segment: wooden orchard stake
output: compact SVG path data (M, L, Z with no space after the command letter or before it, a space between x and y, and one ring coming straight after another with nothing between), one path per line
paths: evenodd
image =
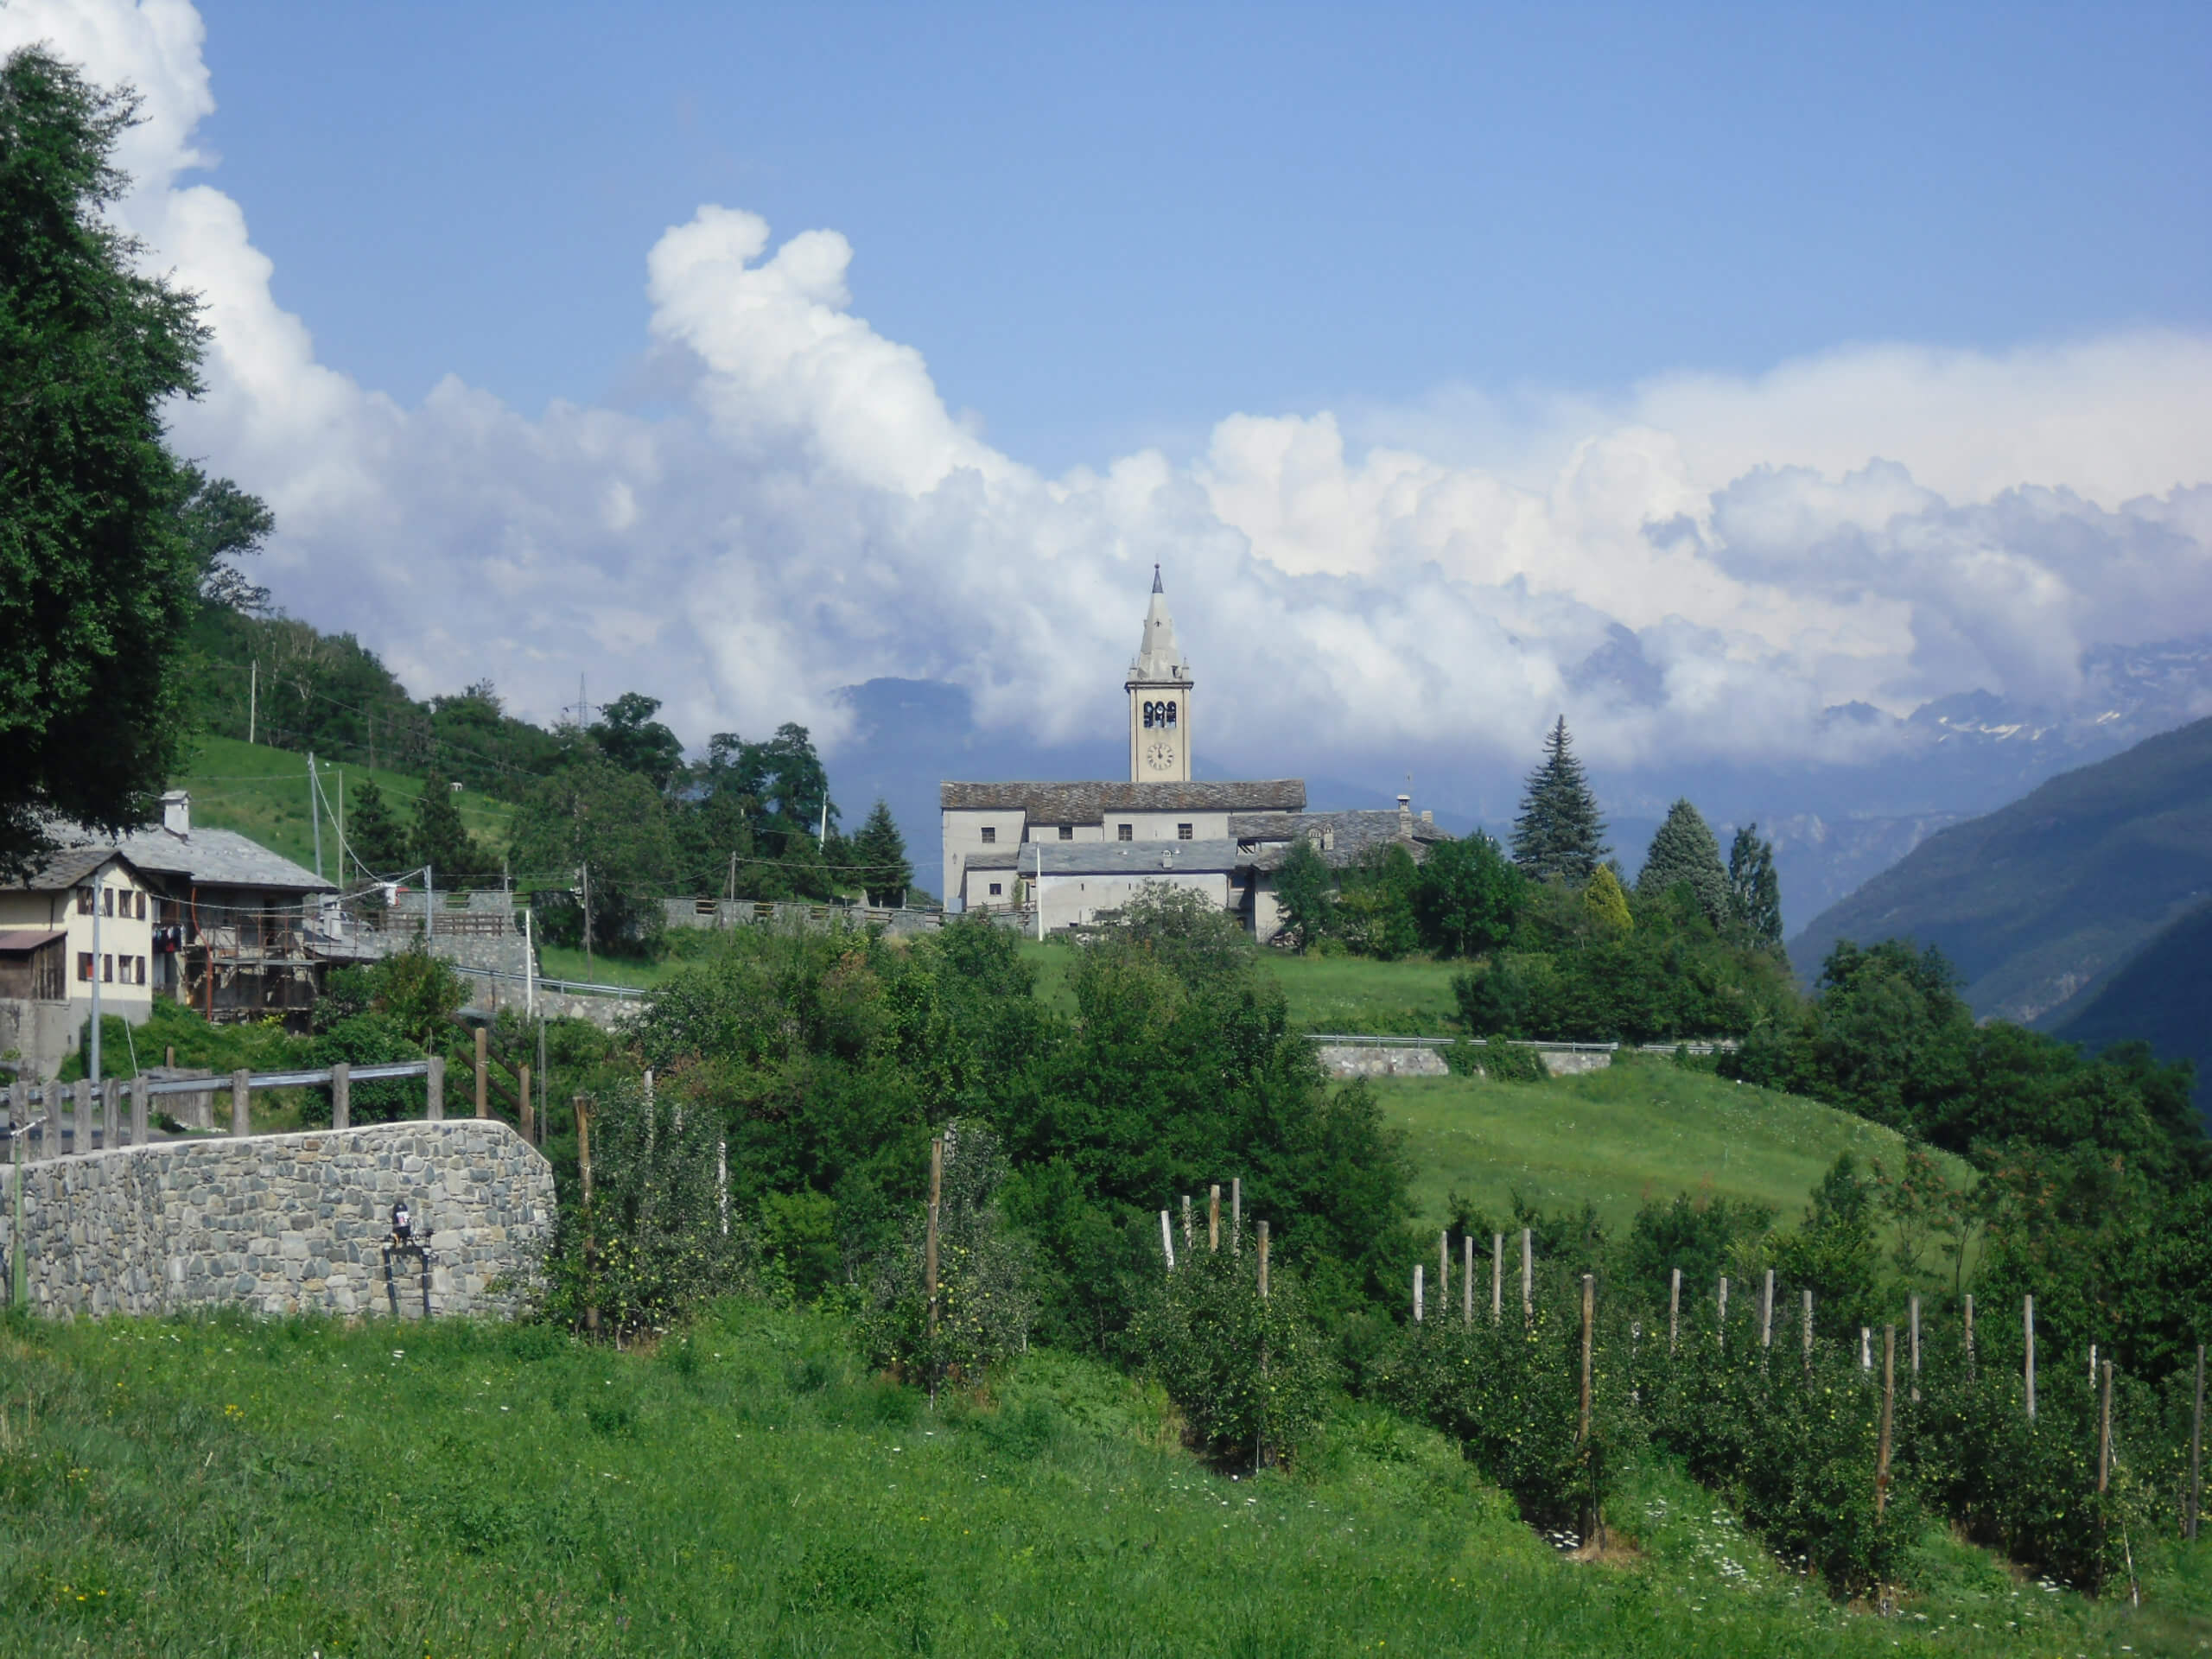
M721 1235L727 1239L729 1232L729 1198L726 1140L719 1140L717 1143L717 1198ZM525 1110L527 1110L527 1098L525 1095Z
M1257 1276L1258 1293L1262 1300L1268 1300L1270 1293L1269 1282L1270 1236L1269 1224L1262 1219L1257 1224L1258 1272Z
M2112 1361L2107 1360L2102 1363L2101 1379L2097 1491L2101 1495L2108 1490L2112 1459L2111 1417L2113 1369Z
M527 1144L535 1144L535 1102L532 1091L532 1067L526 1062L519 1065L518 1074L519 1085L518 1102L519 1106L518 1121L521 1136Z
M2024 1297L2024 1366L2026 1418L2031 1424L2037 1419L2035 1370L2034 1297L2031 1294Z
M1974 1377L1975 1370L1974 1314L1974 1300L1971 1293L1963 1296L1963 1348L1967 1370L1969 1380Z
M1811 1375L1814 1333L1814 1293L1808 1288L1802 1291L1802 1340L1803 1363L1808 1382Z
M1861 1327L1861 1357L1862 1370L1871 1373L1872 1367L1870 1327Z
M1775 1271L1770 1268L1764 1271L1760 1307L1761 1340L1762 1351L1770 1350L1772 1343L1772 1325L1775 1285Z
M1440 1236L1440 1250L1437 1292L1440 1309L1448 1310L1450 1300L1449 1273L1450 1268L1449 1232L1447 1228Z
M1728 1277L1725 1274L1719 1275L1717 1304L1718 1314L1716 1332L1718 1345L1725 1351L1729 1283Z
M928 1338L933 1342L938 1332L939 1288L939 1224L944 1156L944 1138L938 1135L931 1140L930 1193L926 1217L925 1249L925 1290Z
M1232 1255L1241 1254L1242 1202L1241 1187L1241 1177L1233 1177L1231 1184L1231 1241Z
M586 1235L584 1255L588 1285L592 1287L593 1298L585 1307L585 1325L588 1331L595 1334L600 1326L600 1310L595 1295L595 1242L593 1224L593 1173L589 1139L590 1101L587 1095L578 1092L573 1101L577 1141L581 1186L585 1216ZM434 1082L442 1082L434 1072ZM434 1068L439 1064L435 1058L431 1062Z
M1679 1333L1679 1315L1681 1275L1681 1271L1678 1267L1672 1269L1670 1274L1669 1346L1670 1356L1677 1350Z
M1916 1293L1910 1296L1909 1306L1910 1325L1910 1359L1912 1378L1910 1398L1915 1404L1921 1399L1919 1380L1921 1367L1920 1322L1920 1296Z
M1208 1210L1209 1244L1210 1252L1217 1253L1220 1230L1220 1185L1217 1183L1210 1186Z
M1525 1323L1533 1321L1533 1230L1524 1227L1522 1230L1522 1295Z
M1878 1446L1877 1488L1877 1518L1885 1512L1891 1475L1894 1391L1895 1326L1885 1325L1883 1374L1883 1401Z
M1580 1537L1586 1544L1598 1541L1602 1522L1595 1479L1596 1467L1592 1438L1593 1323L1594 1319L1594 1274L1582 1274L1580 1399L1578 1446L1585 1465L1586 1484Z
M2188 1539L2193 1543L2197 1540L2202 1495L2202 1460L2206 1360L2206 1344L2200 1343L2197 1348L2191 1440L2190 1485L2186 1530Z
M474 1092L475 1116L480 1120L489 1116L488 1075L488 1031L485 1026L479 1024L474 1030Z
M1163 1207L1160 1214L1165 1269L1172 1274L1175 1266L1170 1211Z
M1503 1232L1497 1232L1493 1235L1493 1272L1491 1312L1493 1325L1498 1324L1502 1319L1503 1260Z
M1412 1283L1412 1305L1414 1322L1417 1324L1424 1321L1424 1267L1417 1262L1413 1268Z
M1183 1237L1186 1253L1194 1246L1194 1226L1192 1201L1190 1194L1181 1194Z
M574 1097L573 1104L575 1115L582 1198L587 1209L591 1205L593 1193L593 1176L589 1135L590 1103L588 1095L578 1093Z
M1463 1320L1471 1325L1474 1316L1474 1249L1472 1235L1463 1235Z

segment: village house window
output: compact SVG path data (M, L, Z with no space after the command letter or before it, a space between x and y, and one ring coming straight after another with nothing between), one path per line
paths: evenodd
M94 909L93 890L89 887L79 887L77 891L77 903L78 913L81 915L91 915Z
M142 956L132 958L134 973L134 983L139 986L144 986L147 982L147 965L145 957Z
M135 895L135 919L142 921L147 919L147 896L144 892L141 891Z
M90 982L93 976L93 955L88 951L78 952L78 978L84 982Z
M1117 825L1117 839L1122 842L1131 842L1133 838L1133 824L1125 823Z
M103 954L101 959L101 979L103 982L114 982L114 957L111 954Z
M995 844L996 837L995 827L985 826L981 829L981 840L983 844Z
M1062 824L1058 827L1058 838L1062 841L1072 841L1074 837L1074 826L1068 824Z
M114 902L115 893L114 889L103 886L100 890L101 894L100 906L101 912L104 917L111 917L115 914Z
M1002 883L994 882L989 884L989 895L995 897L1002 895Z
M1188 823L1181 823L1177 825L1177 838L1181 841L1188 841L1193 839L1193 825Z

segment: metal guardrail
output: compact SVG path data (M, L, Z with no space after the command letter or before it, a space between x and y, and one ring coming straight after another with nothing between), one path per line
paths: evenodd
M534 983L538 989L563 995L595 995L638 1000L651 995L645 988L581 982L514 973L510 970L467 966L448 963L448 967L461 976L524 985Z
M1678 1048L1698 1054L1735 1051L1739 1046L1735 1039L1713 1039L1627 1046L1618 1042L1589 1043L1531 1039L1495 1039L1506 1046L1527 1047L1551 1052L1634 1052L1674 1053ZM1462 1040L1475 1047L1488 1046L1493 1039L1308 1033L1305 1034L1308 1042L1335 1046L1412 1048L1447 1046Z

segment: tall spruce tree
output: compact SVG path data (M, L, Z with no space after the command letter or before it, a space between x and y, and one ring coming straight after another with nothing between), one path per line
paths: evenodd
M410 849L413 863L431 867L435 876L480 874L486 859L467 832L452 798L453 785L435 772L425 780L423 795L417 800Z
M1758 836L1756 823L1738 828L1732 842L1727 873L1733 913L1738 924L1756 944L1776 948L1782 944L1783 929L1772 842Z
M1728 922L1734 913L1728 874L1722 866L1717 838L1693 804L1682 798L1675 803L1655 836L1636 885L1638 897L1648 901L1656 899L1678 885L1688 885L1709 919L1718 926Z
M392 810L373 779L359 784L346 804L345 831L351 858L359 863L344 873L350 878L363 866L378 875L391 876L403 873L410 861L407 827Z
M865 889L869 905L896 905L912 885L912 870L902 837L887 803L879 797L859 831L846 843L847 862L852 867L846 874L859 880Z
M1515 823L1511 843L1515 861L1531 880L1586 881L1611 851L1604 840L1605 826L1580 764L1572 753L1571 740L1562 715L1545 741L1546 759L1527 780L1521 811Z

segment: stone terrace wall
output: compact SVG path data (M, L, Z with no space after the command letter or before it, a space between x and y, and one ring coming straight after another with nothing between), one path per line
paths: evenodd
M551 1240L555 1199L550 1164L503 1122L468 1118L270 1136L175 1141L28 1163L21 1170L29 1304L47 1315L150 1313L234 1305L270 1316L316 1312L348 1315L429 1315L512 1314L519 1296L494 1279L532 1280ZM426 1292L416 1257L396 1258L388 1281L382 1249L394 1203L406 1199L416 1236L429 1239L432 1264ZM15 1168L0 1176L0 1250L13 1251Z

